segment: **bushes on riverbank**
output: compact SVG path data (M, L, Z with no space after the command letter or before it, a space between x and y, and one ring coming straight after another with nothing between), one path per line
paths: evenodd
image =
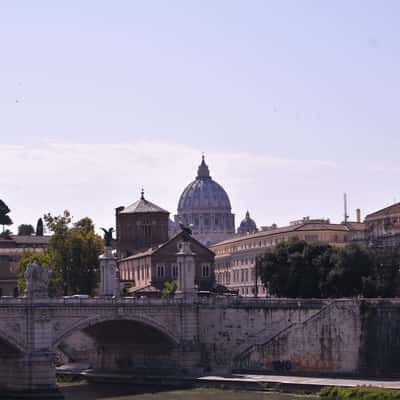
M400 399L400 390L396 390L372 387L363 386L365 387L348 388L334 387L327 387L322 389L318 394L322 399L327 400L345 400L349 399L356 400L393 400Z

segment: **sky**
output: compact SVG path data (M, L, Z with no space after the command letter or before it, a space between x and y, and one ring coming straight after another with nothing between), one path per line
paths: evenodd
M329 218L334 222L343 221L343 192L348 194L350 216L354 219L355 208L361 208L362 216L400 200L399 176L400 118L400 2L387 0L303 1L277 0L127 1L75 0L61 1L0 0L0 196L12 210L13 230L21 223L34 223L45 213L59 214L65 209L70 210L75 220L87 216L93 219L97 227L114 225L114 208L137 201L143 186L146 198L175 214L180 193L195 177L203 151L214 179L229 193L237 225L248 209L258 225L285 224L302 217Z

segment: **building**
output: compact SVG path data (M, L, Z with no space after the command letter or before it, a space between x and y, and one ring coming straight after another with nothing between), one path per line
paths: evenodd
M125 283L131 293L146 295L158 295L166 282L178 280L178 255L183 238L185 232L180 232L173 238L158 246L152 247L128 257L118 260L118 266L121 282ZM214 267L214 260L215 254L201 243L191 237L188 240L193 254L195 270L195 283L197 290L204 291L209 291L213 289L215 284Z
M372 213L366 216L365 221L367 232L367 241L370 246L385 247L394 247L400 245L400 203L396 203L392 205Z
M212 244L232 237L235 233L235 218L231 211L231 205L229 197L223 187L212 179L209 169L205 161L203 155L202 161L198 169L196 179L187 186L182 193L179 200L177 214L175 217L175 222L191 226L194 238L208 246Z
M41 252L45 251L48 247L50 236L12 236L11 239L0 239L0 296L18 296L17 273L17 264L20 257L24 251Z
M217 283L226 287L232 290L237 290L240 295L245 296L254 296L256 282L255 275L255 264L257 256L262 254L268 249L283 241L295 238L312 242L323 242L338 246L343 246L357 238L363 237L365 229L364 224L360 223L332 224L329 220L317 219L310 219L307 217L297 221L292 222L289 226L281 227L263 227L261 231L255 233L235 237L210 246L210 248L215 254L215 274ZM258 281L258 293L265 296L266 292L260 281Z
M145 199L143 189L139 200L127 207L119 207L116 209L117 247L117 253L119 258L124 258L152 247L165 243L169 237L169 212Z

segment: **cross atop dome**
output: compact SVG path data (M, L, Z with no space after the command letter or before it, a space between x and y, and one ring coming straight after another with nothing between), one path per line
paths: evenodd
M208 166L207 165L205 162L205 157L203 152L202 157L202 161L198 169L197 179L202 179L211 178Z

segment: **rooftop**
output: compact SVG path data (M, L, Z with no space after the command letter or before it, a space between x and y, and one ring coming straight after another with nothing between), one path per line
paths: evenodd
M211 248L222 245L228 244L232 244L241 241L245 239L251 239L268 237L288 232L301 231L318 231L322 230L329 231L345 232L349 232L353 230L364 230L365 228L364 224L360 223L337 224L331 223L325 220L306 220L302 223L294 224L288 226L273 228L266 229L253 234L241 235L237 235L230 239L214 244Z
M169 212L149 201L144 198L144 192L142 188L141 197L139 200L123 209L123 210L119 212L122 214L143 213L152 213L150 212L164 213L169 214Z

